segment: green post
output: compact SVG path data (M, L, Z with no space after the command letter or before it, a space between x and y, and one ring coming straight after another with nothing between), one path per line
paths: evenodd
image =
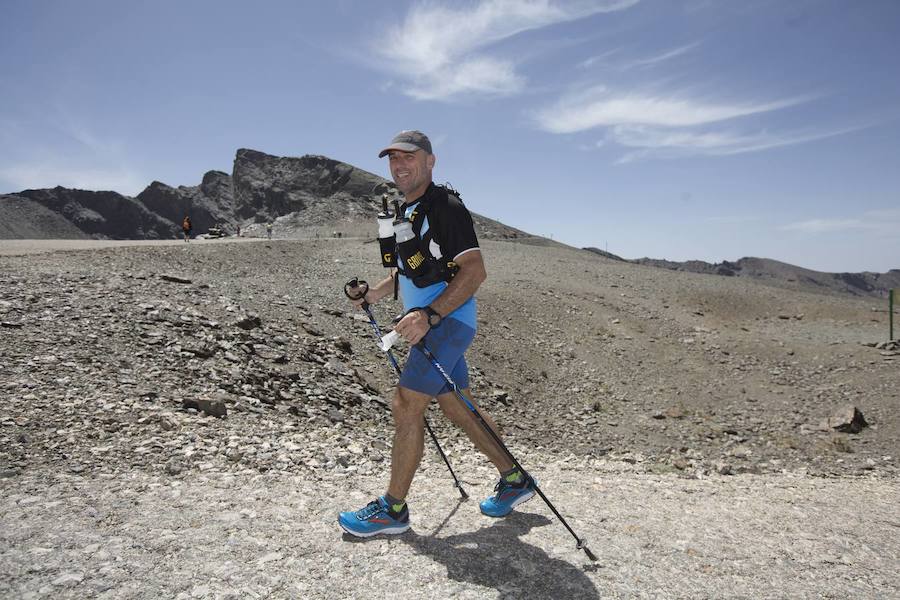
M889 291L889 332L890 334L889 341L892 341L894 339L893 330L893 317L894 309L893 311L894 297L894 288Z

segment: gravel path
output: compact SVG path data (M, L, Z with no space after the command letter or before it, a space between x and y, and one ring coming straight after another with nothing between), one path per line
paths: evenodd
M546 463L532 468L544 490L601 560L593 565L574 546L573 540L537 497L507 519L493 520L478 514L476 499L490 492L491 471L470 459L456 462L474 499L461 503L436 458L429 455L415 483L410 501L414 529L397 538L356 541L343 536L336 523L336 511L362 505L382 489L383 480L323 471L318 478L281 473L207 471L179 477L134 472L86 477L34 471L0 483L0 597L9 598L606 598L884 598L900 596L900 516L896 503L900 490L896 479L820 479L802 475L747 475L697 480L633 472L630 465L608 461Z
M340 289L351 275L378 276L373 245L347 238L303 241L159 243L133 248L119 242L73 242L72 252L45 252L70 242L0 243L0 314L0 598L879 598L900 597L898 351L871 347L886 325L872 300L786 291L747 282L615 263L570 249L486 241L491 277L480 293L479 335L470 353L473 385L483 405L505 429L506 442L600 559L592 565L538 498L507 519L494 521L478 513L477 500L490 493L495 476L447 420L436 414L431 423L473 499L462 505L431 445L409 498L414 530L394 539L359 542L342 538L336 512L360 507L384 490L391 430L384 404L395 381L383 355L373 351L371 327L347 306ZM869 426L855 433L836 431L827 419L844 404L861 409ZM388 301L375 311L383 322L398 309Z

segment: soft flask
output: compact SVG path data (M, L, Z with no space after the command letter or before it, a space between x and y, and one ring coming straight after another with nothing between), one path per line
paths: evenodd
M378 238L381 254L382 265L386 268L397 267L395 251L395 237L393 224L394 216L388 209L388 195L383 193L382 197L383 211L377 215L378 227Z

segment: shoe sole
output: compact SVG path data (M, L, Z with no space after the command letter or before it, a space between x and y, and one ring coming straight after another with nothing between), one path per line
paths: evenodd
M354 531L348 528L342 523L339 521L340 527L347 533L355 537L365 538L383 534L388 535L396 535L401 534L409 530L410 526L409 524L399 527L386 528L371 532L360 532Z
M530 494L524 495L521 496L511 503L507 512L499 515L494 515L487 513L482 510L481 511L484 515L495 518L501 518L506 516L511 513L514 508L533 498L535 495L535 491L532 489Z

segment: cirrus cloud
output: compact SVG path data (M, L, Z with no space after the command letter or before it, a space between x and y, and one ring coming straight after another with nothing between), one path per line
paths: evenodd
M535 119L539 128L547 132L560 134L580 132L600 127L627 125L652 125L674 127L696 126L777 110L810 101L811 97L797 97L765 102L748 102L728 103L693 99L684 94L654 95L643 93L612 93L604 86L595 86L585 90L564 96L552 105L536 112Z
M600 13L620 11L636 4L640 0L577 0L565 2L550 0L483 0L461 8L454 4L422 3L413 5L402 24L390 29L372 50L383 60L383 66L403 82L404 93L414 98L425 100L450 100L463 94L506 95L518 93L524 88L526 79L516 72L516 64L513 60L483 54L490 46L523 32L580 19Z

